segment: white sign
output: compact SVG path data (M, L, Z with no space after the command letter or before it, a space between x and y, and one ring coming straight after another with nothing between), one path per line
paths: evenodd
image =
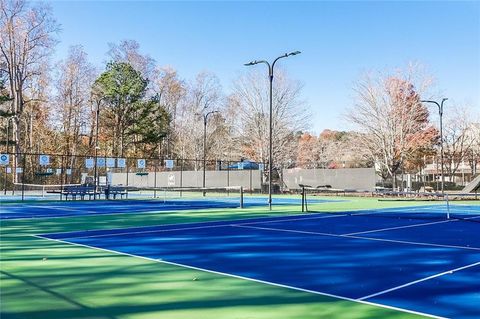
M6 167L6 173L8 174L12 173L12 168L10 167Z
M117 167L120 168L125 168L126 166L126 159L124 158L117 158Z
M259 170L262 171L264 170L264 164L262 163L260 164L259 165Z
M175 186L175 175L172 173L171 172L168 176L168 186Z
M50 168L48 168L46 172L49 173L53 173L52 169Z
M174 161L170 159L169 160L165 160L165 167L168 169L173 169L174 165Z
M62 171L62 169L56 169L56 175L61 175Z
M97 166L100 167L105 167L106 162L105 158L101 157L99 158L97 158Z
M107 158L106 161L106 166L109 168L114 168L115 166L115 159L113 158Z
M144 169L146 166L146 160L144 159L138 159L137 162L137 168L142 169Z
M68 168L67 170L66 168L66 175L71 175L72 173L72 169Z
M48 166L50 163L50 156L46 155L40 155L39 158L39 164L42 166Z
M19 167L16 168L16 173L23 173L23 168Z
M94 159L92 158L88 158L86 159L85 160L85 167L90 169L94 167Z
M7 154L0 154L0 165L5 165L5 166L9 164L9 155Z

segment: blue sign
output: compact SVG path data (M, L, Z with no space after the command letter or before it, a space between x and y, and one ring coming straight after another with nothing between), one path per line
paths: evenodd
M114 168L115 166L115 159L113 158L107 158L106 161L106 166L109 168Z
M117 158L117 167L120 168L125 168L126 166L126 159L124 158Z
M105 158L101 157L99 158L97 158L97 167L105 167L106 162Z
M50 163L50 156L46 155L40 155L39 158L39 164L42 166L48 166Z
M90 169L94 167L94 159L92 158L87 158L85 161L85 167Z
M174 165L174 160L168 159L170 160L165 160L165 167L168 169L173 169Z
M9 155L7 154L0 154L0 165L5 166L9 164Z

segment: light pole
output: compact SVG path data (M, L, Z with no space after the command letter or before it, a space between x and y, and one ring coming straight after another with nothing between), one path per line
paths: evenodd
M255 60L243 65L247 66L251 66L262 63L268 65L269 77L269 172L268 176L269 180L269 199L268 197L269 210L273 209L272 208L272 181L273 159L273 143L272 139L273 131L273 123L272 118L273 114L272 107L273 82L274 74L274 67L276 63L279 59L285 58L291 56L297 55L301 53L300 51L294 51L289 53L285 53L285 54L276 58L271 64L263 59L259 61Z
M441 152L441 187L442 195L444 195L444 157L443 136L443 108L444 102L448 100L448 98L443 98L441 102L441 103L431 100L421 100L421 102L426 103L431 103L437 105L439 111L440 131Z
M6 153L9 154L9 146L10 128L10 122L14 117L15 116L11 116L7 117L6 138ZM4 195L6 195L7 191L7 166L5 166L4 179Z
M204 127L203 138L203 181L202 185L204 189L206 186L206 131L208 119L209 116L216 113L220 113L216 110L213 111L207 112L206 114L202 114L203 118ZM205 189L203 192L203 196L205 196Z
M95 159L94 168L94 178L95 182L94 195L94 200L96 199L97 189L99 184L98 163L97 165L98 160L98 156L99 144L98 140L99 132L99 125L100 105L101 101L106 97L103 97L97 100L96 117L95 122L96 126L95 143L95 150L94 155Z

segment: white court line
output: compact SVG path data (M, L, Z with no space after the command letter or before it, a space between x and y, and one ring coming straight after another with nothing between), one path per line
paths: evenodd
M303 218L279 219L277 220L265 221L261 221L244 223L234 224L237 225L247 225L260 224L275 223L282 222L299 221L308 220L323 219L330 218L345 217L349 217L349 215L345 214L337 213L339 214L333 213L323 213L322 212L323 216L319 216ZM316 214L314 215L318 215L320 214ZM283 216L278 216L281 217Z
M475 216L471 217L466 217L459 219L460 218L451 217L451 219L440 221L424 223L409 225L400 226L385 228L371 230L359 232L348 233L342 235L348 236L364 234L371 233L380 232L384 231L401 229L408 228L424 226L438 224L452 222L458 222L464 220L476 219L480 218L480 216Z
M268 216L252 217L240 219L222 219L210 221L198 222L194 222L175 224L160 224L144 226L138 226L115 228L110 228L106 230L122 230L148 228L162 226L171 226L178 225L176 226L185 225L199 224L220 223L226 223L221 226L231 226L231 223L252 220L264 219L279 218L292 216L311 216L314 214L296 214L292 215L278 215ZM46 235L66 234L76 232L88 232L80 230L81 231L70 231L50 233ZM126 213L106 213L104 214L96 214L99 215L123 215ZM96 229L90 231L101 231L106 229ZM72 217L70 216L59 216L58 218ZM171 213L172 211L161 211L162 212ZM158 212L144 212L147 213L159 213ZM200 213L206 213L203 211L197 211ZM12 219L4 219L7 220L14 220ZM19 218L22 219L28 219L26 218ZM172 212L178 212L179 211L174 211Z
M188 265L179 263L171 262L164 260L151 258L103 248L65 241L56 239L52 239L36 235L30 235L36 238L50 240L65 244L83 247L106 252L138 258L145 260L191 269L214 274L235 278L268 285L278 287L299 291L310 293L327 297L329 297L377 307L413 314L420 315L432 318L443 319L447 319L447 318L397 307L390 306L372 302L361 300L351 298L312 290L295 287L257 279L221 272L198 267Z
M250 226L230 225L233 227L237 227L257 229L262 230L283 232L287 232L305 234L314 235L318 235L334 237L349 238L387 242L413 245L428 246L444 248L464 249L469 250L480 251L480 248L460 246L450 245L445 245L429 243L417 242L397 240L384 239L378 238L365 237L349 235L340 235L327 233L304 231L296 230L292 230L272 228L264 227Z
M187 230L207 229L211 228L228 227L233 225L225 224L220 225L200 226L194 227L177 228L171 229L160 229L145 231L116 233L106 234L93 235L81 236L63 237L63 239L66 239L71 238L69 239L78 238L90 238L111 237L127 235L145 234L152 233L158 233L178 231ZM53 234L46 234L43 236L53 235L57 234L55 233L51 233ZM46 238L51 239L48 237L43 237ZM89 231L84 231L87 232Z
M440 221L424 223L417 224L407 225L392 227L377 229L365 231L348 233L342 235L348 236L377 232L381 232L384 231L401 229L408 228L424 226L437 224L451 222L454 220L443 220L441 221Z
M458 271L473 267L480 265L480 262L475 263L460 267L440 273L433 275L417 280L385 290L369 295L359 298L357 299L360 300L364 300L372 298L381 295L397 290L410 286L414 285L418 283L430 280L444 275L451 274Z
M39 208L52 209L66 211L83 212L95 212L93 211L87 211L79 209L69 208L65 207L61 207L46 205L31 205L26 208L34 207L32 208Z
M93 235L79 236L65 237L62 239L73 238L90 238L105 237L114 236L142 234L152 233L159 232L159 233L168 232L187 230L193 230L215 228L226 227L240 225L245 225L261 223L267 223L270 221L260 222L242 223L238 224L234 223L227 223L230 222L240 221L238 220L228 220L224 221L219 221L220 224L216 225L201 225L193 227L183 227L167 229L161 229L149 230L141 231L143 230L126 232L105 234ZM316 219L314 218L300 218L296 219L290 219L293 220L303 220ZM157 225L161 227L166 227L176 225L174 224ZM49 234L44 235L46 236L51 235L62 234L63 233L53 233ZM325 216L322 218L334 217L340 217L338 216ZM152 227L157 227L154 225L152 226L145 226L145 228ZM198 223L201 224L212 223L210 222ZM105 231L100 229L91 231ZM73 232L64 232L67 234ZM179 226L183 224L175 224ZM276 222L280 222L284 220L277 221ZM323 217L315 217L317 218L321 218ZM194 222L189 224L195 224ZM89 231L83 231L87 233ZM187 225L186 223L182 225ZM122 227L118 229L123 229ZM128 227L124 229L129 229ZM133 229L136 227L132 227ZM105 230L107 231L111 229Z
M0 220L7 221L38 219L46 219L60 218L79 217L101 216L118 215L124 215L129 214L133 215L138 214L152 214L173 213L186 212L190 210L196 210L196 213L205 213L208 208L202 209L194 209L196 208L181 210L175 210L173 206L171 209L165 210L146 210L128 211L103 213L98 211L91 211L75 210L81 212L88 212L89 214L62 215L60 216L35 215L24 217L6 218L0 219ZM225 210L227 208L209 208L207 212L212 212L209 210L214 210L215 213L219 211ZM0 217L3 214L13 214L11 213L0 213Z

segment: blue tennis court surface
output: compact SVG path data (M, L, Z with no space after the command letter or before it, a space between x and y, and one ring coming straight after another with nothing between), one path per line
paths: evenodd
M239 207L240 197L210 197L205 199L200 198L194 199L171 199L164 201L161 199L139 200L116 200L108 201L102 200L90 201L67 201L24 203L14 203L2 205L0 212L0 219L44 218L55 217L61 217L87 215L125 213L140 213L204 209L227 208L235 208ZM267 198L258 196L246 196L244 199L244 207L259 207L268 205ZM300 205L300 199L292 198L273 198L274 205ZM317 199L309 202L313 203L332 202L339 200L323 200Z
M421 212L425 218L402 218L388 217L374 210L359 212L355 214L311 214L242 220L155 226L40 235L46 238L112 251L249 279L362 302L368 302L433 316L457 318L480 318L480 206L459 206L450 208L452 212L466 215L459 219L435 219L426 217L442 209L436 205L404 209L407 214L409 209Z

